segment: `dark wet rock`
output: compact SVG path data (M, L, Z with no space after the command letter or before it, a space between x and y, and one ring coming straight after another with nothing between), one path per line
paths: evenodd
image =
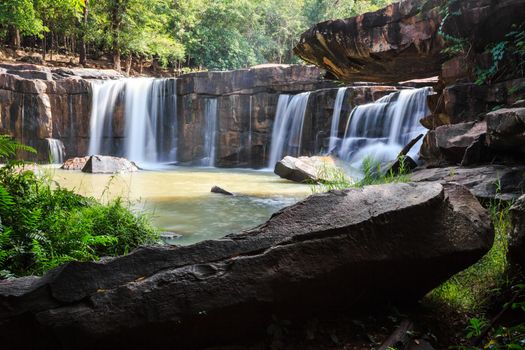
M95 156L90 156L85 165L82 169L82 172L98 174L109 174L120 173L135 172L139 170L137 166L132 162L124 158L108 156L94 155Z
M482 133L466 148L461 163L462 166L471 166L486 163L493 159L496 155L486 144L486 134Z
M525 166L521 165L512 166L498 165L480 165L482 166L464 167L456 166L439 168L417 169L411 174L412 181L438 181L442 183L456 183L464 186L470 190L475 196L481 200L489 200L495 198L508 201L519 198L525 190L525 184L523 180L525 177Z
M274 173L283 178L300 183L312 183L323 179L323 174L326 173L326 169L334 166L334 160L330 157L296 157L286 156L275 165Z
M418 165L414 159L409 156L401 156L396 159L393 163L391 163L385 167L384 175L388 175L390 174L394 175L405 174L417 168Z
M216 240L183 247L143 247L126 256L95 263L69 263L41 277L0 282L0 340L3 346L19 348L45 344L50 348L105 349L148 346L196 348L242 341L264 331L274 315L280 319L312 312L378 304L393 298L414 302L451 276L474 263L488 251L493 241L493 233L487 212L466 188L453 185L445 187L437 183L403 183L368 187L315 195L276 214L264 225Z
M499 150L504 151L525 153L525 108L514 108L510 109L501 109L486 115L487 129L487 143L489 147Z
M510 210L511 226L509 234L509 243L508 252L509 260L513 263L520 265L525 272L525 195L523 195L513 204Z
M87 157L79 157L71 158L66 160L61 167L61 169L68 170L82 170L86 164L90 157L86 156Z
M453 164L460 164L464 158L466 149L479 139L480 137L485 135L487 131L487 124L484 122L469 122L471 123L466 123L447 125L441 126L435 129L434 135L436 139L435 144L446 160Z
M233 196L234 194L218 186L213 186L211 190L212 193L220 194L225 195Z

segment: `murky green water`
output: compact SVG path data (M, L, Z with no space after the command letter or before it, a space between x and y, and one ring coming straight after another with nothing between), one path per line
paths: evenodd
M78 193L106 201L119 196L130 201L137 210L145 211L151 215L153 223L163 231L173 232L182 236L169 242L176 244L189 244L208 239L219 238L229 233L256 226L266 221L274 212L310 195L310 187L283 180L268 172L245 170L232 170L201 168L184 168L178 167L168 169L116 175L97 175L57 169L50 169L53 179L62 186ZM211 193L211 188L216 185L236 194L234 197Z

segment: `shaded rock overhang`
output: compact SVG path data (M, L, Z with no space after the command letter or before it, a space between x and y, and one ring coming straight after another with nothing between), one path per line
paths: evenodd
M299 42L294 49L295 53L305 61L324 68L329 72L328 76L346 82L368 81L373 82L400 82L408 80L426 78L439 75L442 64L446 58L442 51L445 42L438 34L442 17L441 10L442 0L408 0L392 4L380 10L347 19L332 20L320 23L303 33Z

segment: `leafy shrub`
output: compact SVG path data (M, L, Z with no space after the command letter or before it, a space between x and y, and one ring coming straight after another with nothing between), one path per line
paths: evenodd
M158 234L144 215L136 215L119 199L105 205L98 202L94 199L81 196L62 188L53 188L50 180L44 176L37 176L34 172L25 170L17 162L10 162L0 169L0 278L37 274L41 274L68 261L96 261L102 256L113 256L125 254L141 245L155 243L158 239Z

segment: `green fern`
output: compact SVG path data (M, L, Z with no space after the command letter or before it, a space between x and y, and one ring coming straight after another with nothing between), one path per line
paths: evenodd
M16 155L18 151L23 151L31 153L37 153L35 149L29 146L22 144L18 142L8 135L0 135L0 158L7 159L13 159Z

